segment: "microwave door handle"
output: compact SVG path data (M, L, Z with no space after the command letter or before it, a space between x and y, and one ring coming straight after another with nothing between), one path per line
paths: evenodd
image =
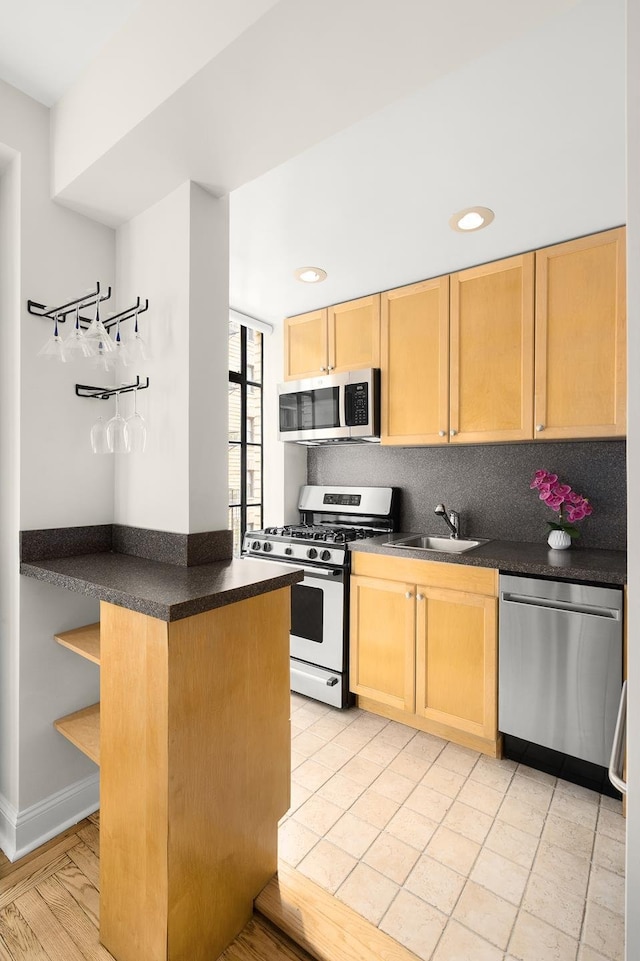
M340 428L347 428L347 396L346 383L339 386L339 412Z

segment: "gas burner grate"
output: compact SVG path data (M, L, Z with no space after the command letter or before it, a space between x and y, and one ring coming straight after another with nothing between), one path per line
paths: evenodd
M264 532L267 535L286 538L295 540L318 541L328 543L341 544L372 536L379 532L372 528L356 527L339 527L324 525L288 525L281 527L274 527L266 528Z

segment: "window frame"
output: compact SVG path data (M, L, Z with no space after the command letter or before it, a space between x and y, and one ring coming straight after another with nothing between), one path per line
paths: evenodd
M247 508L260 508L260 528L263 522L264 482L264 349L264 333L257 331L260 335L260 367L261 381L248 378L248 369L247 326L230 320L230 332L232 323L239 327L240 339L240 371L228 370L229 384L240 385L240 441L228 439L228 447L229 453L233 447L240 447L240 502L229 503L229 509L240 509L240 537L239 550L241 551L243 539L247 529ZM257 502L248 503L248 447L260 448L260 485L259 498ZM251 387L260 389L260 439L249 441L247 428L248 412L248 392Z

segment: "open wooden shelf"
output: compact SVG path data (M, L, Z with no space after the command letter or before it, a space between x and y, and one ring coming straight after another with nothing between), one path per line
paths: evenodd
M56 641L66 647L78 654L99 665L100 663L100 623L95 623L54 635Z
M100 764L100 704L98 703L60 718L54 722L54 727L65 737L98 765Z

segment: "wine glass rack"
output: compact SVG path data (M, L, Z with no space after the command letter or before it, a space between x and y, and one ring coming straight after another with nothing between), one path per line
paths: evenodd
M30 314L52 320L57 319L58 323L64 323L68 314L73 314L74 320L77 311L93 307L110 299L112 292L111 285L107 288L106 292L102 290L100 282L98 280L95 290L56 307L49 307L30 299L27 303L27 309ZM148 298L143 302L139 296L135 303L124 310L110 316L102 322L107 330L115 325L147 311L149 306ZM80 315L79 320L80 327L86 329L91 323L92 319Z
M146 377L145 382L142 383L138 374L134 383L128 384L124 384L118 387L103 387L75 384L75 392L77 396L98 399L104 399L127 392L143 390L149 387L149 377Z

